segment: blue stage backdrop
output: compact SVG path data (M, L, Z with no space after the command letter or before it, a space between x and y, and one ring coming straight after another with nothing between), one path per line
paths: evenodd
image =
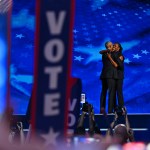
M7 47L8 49L7 44L8 44L7 39L7 13L1 13L0 11L0 92L1 90L0 95L0 115L4 110L4 109L6 102L6 94L7 88L6 90L7 80L7 54L8 52Z
M13 4L12 17L12 38L11 45L12 43L11 50L11 64L10 68L11 74L11 99L12 107L13 105L15 111L13 112L16 114L25 114L26 112L31 93L32 89L33 79L33 69L34 63L33 65L34 59L33 61L34 55L34 42L35 22L35 0L30 0L22 1L14 0Z
M97 0L76 0L75 24L73 32L74 32L74 39L73 58L72 75L75 77L81 78L83 86L82 92L86 94L87 100L89 102L94 106L95 113L99 113L99 100L101 88L101 82L99 79L102 67L101 55L99 53L100 49L104 49L104 43L109 40L113 42L120 42L123 47L123 54L125 58L125 69L124 90L125 104L127 107L129 113L150 113L150 103L149 99L150 95L150 56L150 50L149 46L150 40L150 1L148 0ZM20 114L25 114L26 112L32 89L33 77L33 65L34 37L35 25L34 27L35 19L35 1L33 0L20 1L14 0L12 20L12 28L11 71L11 102L15 109L15 113Z

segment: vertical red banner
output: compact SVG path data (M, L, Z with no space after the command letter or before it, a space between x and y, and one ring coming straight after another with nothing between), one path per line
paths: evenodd
M67 130L68 118L68 102L70 97L71 91L71 84L70 86L71 78L72 54L72 47L73 37L72 37L74 14L74 0L56 0L58 1L50 0L36 0L36 22L35 45L35 59L34 84L32 104L32 114L31 119L32 125L36 133L49 144L51 141L47 141L48 139L55 138L53 141L56 141L63 138L66 134Z

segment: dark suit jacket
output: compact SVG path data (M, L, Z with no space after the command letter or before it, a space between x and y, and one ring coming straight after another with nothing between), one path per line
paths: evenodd
M103 66L102 71L100 77L100 79L106 78L110 78L117 79L118 77L117 68L114 67L111 63L109 59L110 58L108 58L106 53L104 53L103 55L102 53L102 58Z

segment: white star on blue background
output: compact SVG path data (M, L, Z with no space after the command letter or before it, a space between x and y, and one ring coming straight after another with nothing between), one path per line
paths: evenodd
M146 56L149 52L146 50L141 50L142 52L142 54L146 54Z
M118 28L119 27L123 26L121 24L117 24Z
M123 61L128 64L131 62L128 58L127 58Z
M82 61L80 60L85 59L80 56L73 56L75 57L74 60Z
M133 58L139 59L141 56L137 54L133 54Z
M55 145L57 144L56 139L59 135L61 133L57 132L54 132L53 128L50 128L48 134L41 134L41 138L42 136L45 140L45 144L43 145L47 146L52 145L50 144Z
M24 37L22 34L16 34L16 38L19 38L20 39Z

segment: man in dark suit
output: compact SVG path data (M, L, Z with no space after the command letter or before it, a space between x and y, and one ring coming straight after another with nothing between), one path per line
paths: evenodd
M103 66L102 71L100 77L100 78L102 82L102 89L100 97L100 113L102 113L102 109L104 108L105 110L106 103L106 99L107 91L108 89L108 113L113 113L114 106L115 104L114 99L115 101L115 80L117 77L117 68L116 70L117 65L113 60L111 57L111 55L113 52L113 46L112 42L109 42L109 41L105 43L105 48L106 46L107 51L103 53L99 52L102 54L102 58ZM115 68L112 64L113 62L115 66L116 64L116 67ZM110 60L111 58L111 62Z

